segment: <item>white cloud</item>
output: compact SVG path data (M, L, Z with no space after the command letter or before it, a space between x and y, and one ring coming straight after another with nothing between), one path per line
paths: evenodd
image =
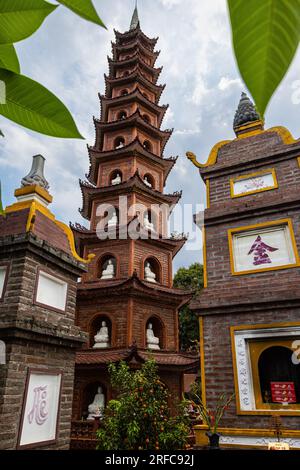
M111 42L114 38L113 28L122 31L128 30L134 5L134 0L114 0L112 9L110 0L94 0L96 8L108 27L107 31L83 20L61 6L45 20L40 30L31 37L17 44L23 73L41 82L61 98L71 111L86 141L55 139L29 131L4 119L0 122L6 138L0 138L0 174L5 203L13 201L13 192L30 168L32 155L40 153L46 157L46 176L49 181L54 199L53 209L60 218L66 221L75 220L85 224L76 210L82 202L78 181L88 170L89 164L86 143L94 144L93 115L99 116L100 108L97 92L104 93L103 73L108 73L107 54L111 53ZM157 63L164 66L159 82L168 84L160 102L170 104L162 127L174 127L175 131L165 151L165 155L184 155L187 149L193 150L198 156L199 161L205 161L212 146L218 141L233 137L232 121L239 98L241 83L234 59L226 2L222 0L207 1L191 0L144 0L139 2L139 13L142 29L150 37L160 37L156 47L162 51ZM291 103L292 85L300 68L300 49L290 70L272 101L267 114L267 125L287 125L297 138L299 106ZM183 190L183 202L204 202L204 189L198 171L182 156L168 179L168 190ZM200 259L200 251L187 253L183 250L176 259L175 266Z
M231 79L225 76L221 78L218 84L218 88L222 91L224 91L231 87L236 86L240 88L242 88L243 85L241 79L237 78Z

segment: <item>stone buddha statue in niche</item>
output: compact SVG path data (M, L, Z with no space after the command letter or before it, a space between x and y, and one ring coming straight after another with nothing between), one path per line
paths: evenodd
M115 270L112 257L108 261L106 268L102 271L101 280L105 280L114 278L115 274Z
M116 226L118 223L118 219L117 214L115 208L112 214L112 215L108 221L108 227Z
M117 173L114 179L111 180L111 184L113 185L117 185L121 183L122 181L122 179L120 173Z
M156 274L152 271L151 267L150 262L146 262L144 273L144 277L146 281L156 283Z
M149 215L147 211L144 215L144 226L147 230L151 230L154 231L154 224L150 222L149 217Z
M160 349L159 342L159 338L158 338L154 335L152 323L149 323L147 329L146 333L147 343L147 348L149 349L156 350Z
M151 188L152 188L152 185L147 176L144 176L144 180L143 180L146 185Z
M105 397L101 386L99 386L97 390L97 392L92 403L88 406L88 410L89 414L87 418L88 419L95 419L95 417L100 417L103 415L103 411L105 407Z
M102 321L101 326L101 327L97 333L94 337L95 344L94 344L93 348L95 349L99 349L108 348L110 345L110 340L109 335L108 328L106 324L106 321Z
M120 141L116 146L115 149L120 149L124 147L125 146L125 142L124 141Z

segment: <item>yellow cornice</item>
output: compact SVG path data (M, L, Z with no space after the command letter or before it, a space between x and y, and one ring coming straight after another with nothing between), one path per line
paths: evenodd
M71 252L73 256L76 260L86 264L90 262L94 258L95 254L89 254L87 259L81 258L77 253L74 239L74 235L71 229L65 224L57 220L54 215L48 208L44 206L40 203L36 201L28 200L30 201L17 202L10 206L6 207L4 213L7 214L14 212L20 211L25 209L29 209L29 214L27 219L26 228L26 232L31 232L34 227L36 211L40 212L64 231L68 239L69 244Z
M15 191L14 195L17 197L25 195L32 194L36 193L48 202L51 203L53 199L53 198L45 189L38 185L28 185L30 186L25 186L21 188L15 190Z
M299 139L295 139L287 128L280 126L273 127L266 130L260 129L256 129L252 130L251 128L257 126L260 121L255 121L252 125L242 126L238 129L242 130L242 128L248 129L249 127L249 132L245 132L239 135L234 139L221 141L214 145L210 153L206 163L201 163L197 160L197 156L193 152L189 151L185 152L187 157L197 168L206 168L214 165L217 161L218 153L221 148L226 145L235 141L256 135L260 134L269 133L277 133L280 137L285 145L293 144L294 143L299 142Z
M263 436L270 437L274 437L276 433L272 430L268 429L256 428L258 429L252 428L233 428L219 427L218 432L223 435L233 435L246 436L265 437ZM294 437L292 438L300 437L300 430L288 429L281 429L282 437ZM202 431L207 431L208 429L207 425L195 425L192 429Z

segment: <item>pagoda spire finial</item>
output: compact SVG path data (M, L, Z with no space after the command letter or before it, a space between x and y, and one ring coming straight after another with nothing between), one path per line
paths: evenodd
M33 155L32 165L31 169L27 176L24 177L21 182L22 187L33 185L37 185L41 187L46 190L50 189L49 188L49 185L44 175L44 170L45 158L41 155L35 155L34 157Z
M256 121L260 120L260 117L253 103L249 98L246 93L242 92L239 104L234 117L233 128L236 129L240 126L241 126L247 123Z
M130 28L130 30L133 30L139 27L140 27L140 23L138 14L137 1L138 0L136 0L135 5L135 7L131 21Z

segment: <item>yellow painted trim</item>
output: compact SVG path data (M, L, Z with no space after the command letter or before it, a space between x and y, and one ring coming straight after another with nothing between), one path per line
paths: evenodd
M201 383L201 394L202 400L204 405L206 405L206 390L205 369L205 363L204 342L204 332L203 317L199 317L199 323L200 343L200 363Z
M68 239L71 251L74 258L81 262L88 263L97 255L94 254L89 254L87 260L82 258L77 254L75 244L74 235L70 227L65 224L64 223L57 220L54 220L55 224L59 226L65 233Z
M26 186L22 188L16 189L14 194L16 197L35 193L39 195L48 202L51 203L53 199L53 197L49 194L47 190L38 185L32 185L30 186Z
M192 152L189 151L185 153L187 157L196 167L201 168L205 168L213 165L216 163L219 149L225 145L231 142L231 140L224 140L215 144L210 153L207 162L203 164L197 161L197 159L196 155Z
M206 288L207 288L208 284L207 265L207 258L206 239L206 230L204 226L203 225L202 232L202 241L203 259L203 287Z
M278 189L278 182L276 174L275 168L271 168L269 169L268 169L253 173L230 178L230 192L231 198L237 198L267 191L275 189ZM272 174L274 182L274 185L262 189L250 191L238 194L234 194L234 183L237 181L243 180L270 173Z
M235 390L236 402L237 415L260 415L271 416L273 415L286 416L290 415L295 416L299 416L300 410L300 405L297 405L299 409L293 408L288 411L284 411L281 409L272 408L263 410L249 410L245 411L240 409L240 402L238 380L236 357L236 351L235 346L234 335L235 331L247 330L256 329L263 329L282 328L286 327L295 326L300 327L300 322L286 322L282 323L260 324L247 324L236 326L231 326L230 329L231 345L233 366L234 378L234 386ZM271 342L267 338L265 342ZM254 388L255 397L256 395L255 386ZM298 431L300 437L300 431ZM259 340L262 342L262 339Z
M261 120L257 120L252 122L244 124L235 128L236 131L241 131L253 128L253 127L257 127L259 125L264 125L264 122ZM260 129L260 131L261 133L263 129Z
M206 181L206 205L207 209L210 208L210 181L208 178Z
M265 436L270 437L275 437L275 432L269 429L257 428L233 428L221 427L217 429L221 434L226 435L233 435L261 437ZM286 429L282 429L282 437L293 437L295 438L300 437L300 430ZM209 428L205 425L195 425L192 429L199 430L203 430L205 431Z
M267 222L248 226L240 227L228 230L228 237L230 260L231 274L236 276L239 275L244 275L262 272L294 268L300 266L300 260L299 256L291 219L288 218L275 221ZM276 226L278 225L287 225L289 229L291 238L292 245L295 257L296 263L292 264L285 265L260 269L249 270L237 272L235 271L234 266L233 245L232 240L235 233L250 231L259 228Z
M282 126L277 126L266 130L260 129L255 130L240 135L234 139L221 141L214 145L205 164L197 161L197 157L194 153L190 151L186 152L187 158L198 168L205 168L214 165L217 161L218 153L221 148L226 145L237 140L259 134L276 132L279 135L285 145L293 144L294 143L299 142L300 139L294 139L292 135L288 129ZM253 126L255 126L260 122L258 121L253 122ZM237 130L241 130L245 127L241 126L242 127ZM249 127L246 124L245 128Z
M259 376L258 364L259 358L263 351L273 346L282 346L290 349L292 356L293 352L291 348L291 342L298 338L294 337L293 336L293 340L275 338L256 341L249 341L249 349L252 373L253 386L255 399L255 404L257 409L260 410L276 411L280 414L281 412L290 414L299 415L300 409L300 404L290 404L286 405L283 409L281 404L271 403L269 404L264 402L261 391Z
M71 252L74 258L79 261L83 263L88 263L94 258L95 254L89 254L87 259L83 259L77 254L75 246L74 235L71 229L65 224L55 219L54 213L53 215L48 208L36 201L29 200L29 201L18 202L10 206L6 207L5 214L23 210L25 209L29 209L29 214L27 219L26 228L26 232L32 231L34 227L34 218L36 211L40 212L57 225L64 231L68 239Z
M26 209L30 209L30 213L34 210L38 210L51 220L55 220L55 217L50 211L47 207L44 206L40 203L37 201L29 200L27 201L17 202L5 208L5 213L7 214L13 212L20 211Z

